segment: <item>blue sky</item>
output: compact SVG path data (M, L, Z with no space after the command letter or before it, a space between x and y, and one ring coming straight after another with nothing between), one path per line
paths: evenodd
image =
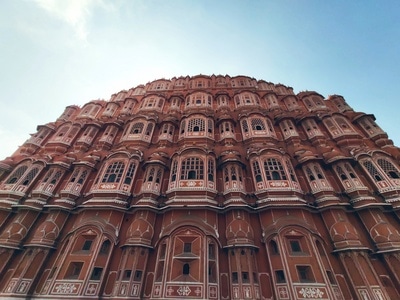
M400 3L396 1L332 1L278 0L274 1L224 0L113 0L0 0L0 88L1 92L0 142L0 160L10 155L36 130L36 126L54 121L69 104L81 105L93 99L108 99L113 93L156 79L183 75L214 74L245 75L293 87L295 92L314 90L326 97L332 94L341 94L355 110L375 114L378 123L400 147L399 112L397 95L400 81Z

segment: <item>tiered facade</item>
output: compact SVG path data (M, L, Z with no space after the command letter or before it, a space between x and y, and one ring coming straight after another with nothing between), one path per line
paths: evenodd
M109 101L99 100L89 102L82 107L69 106L55 122L43 125L10 157L0 162L0 298L81 299L364 299L377 300L400 299L400 151L374 121L373 115L354 111L341 96L323 97L315 92L302 92L296 95L291 88L243 76L199 76L154 81L113 95Z

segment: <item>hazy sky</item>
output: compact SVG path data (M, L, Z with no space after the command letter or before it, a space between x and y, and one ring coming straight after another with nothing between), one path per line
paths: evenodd
M214 74L244 75L293 87L296 93L305 90L314 90L326 97L332 94L341 94L355 110L375 114L378 123L400 147L398 92L400 84L400 1L329 1L277 0L273 1L225 0L113 0L0 0L0 88L1 92L0 143L0 160L12 154L36 130L36 126L54 121L60 116L66 106L74 104L81 105L91 100L100 98L108 100L113 93L158 79L183 75Z

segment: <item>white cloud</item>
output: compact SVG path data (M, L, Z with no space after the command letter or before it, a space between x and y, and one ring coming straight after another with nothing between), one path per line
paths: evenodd
M88 26L88 21L91 15L91 11L97 6L104 8L112 8L112 6L104 4L101 0L70 0L66 1L54 0L34 0L39 6L46 11L51 15L56 18L66 23L73 28L76 36L79 40L86 41L89 33Z

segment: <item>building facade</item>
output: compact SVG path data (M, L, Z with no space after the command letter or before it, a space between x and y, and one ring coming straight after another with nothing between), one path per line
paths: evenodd
M400 299L400 151L376 123L373 115L354 111L341 96L333 95L326 98L315 92L294 93L292 88L244 76L199 76L154 81L113 95L110 100L91 101L82 107L69 106L55 122L38 126L37 131L11 156L0 162L0 298L71 299L345 299L377 300Z

